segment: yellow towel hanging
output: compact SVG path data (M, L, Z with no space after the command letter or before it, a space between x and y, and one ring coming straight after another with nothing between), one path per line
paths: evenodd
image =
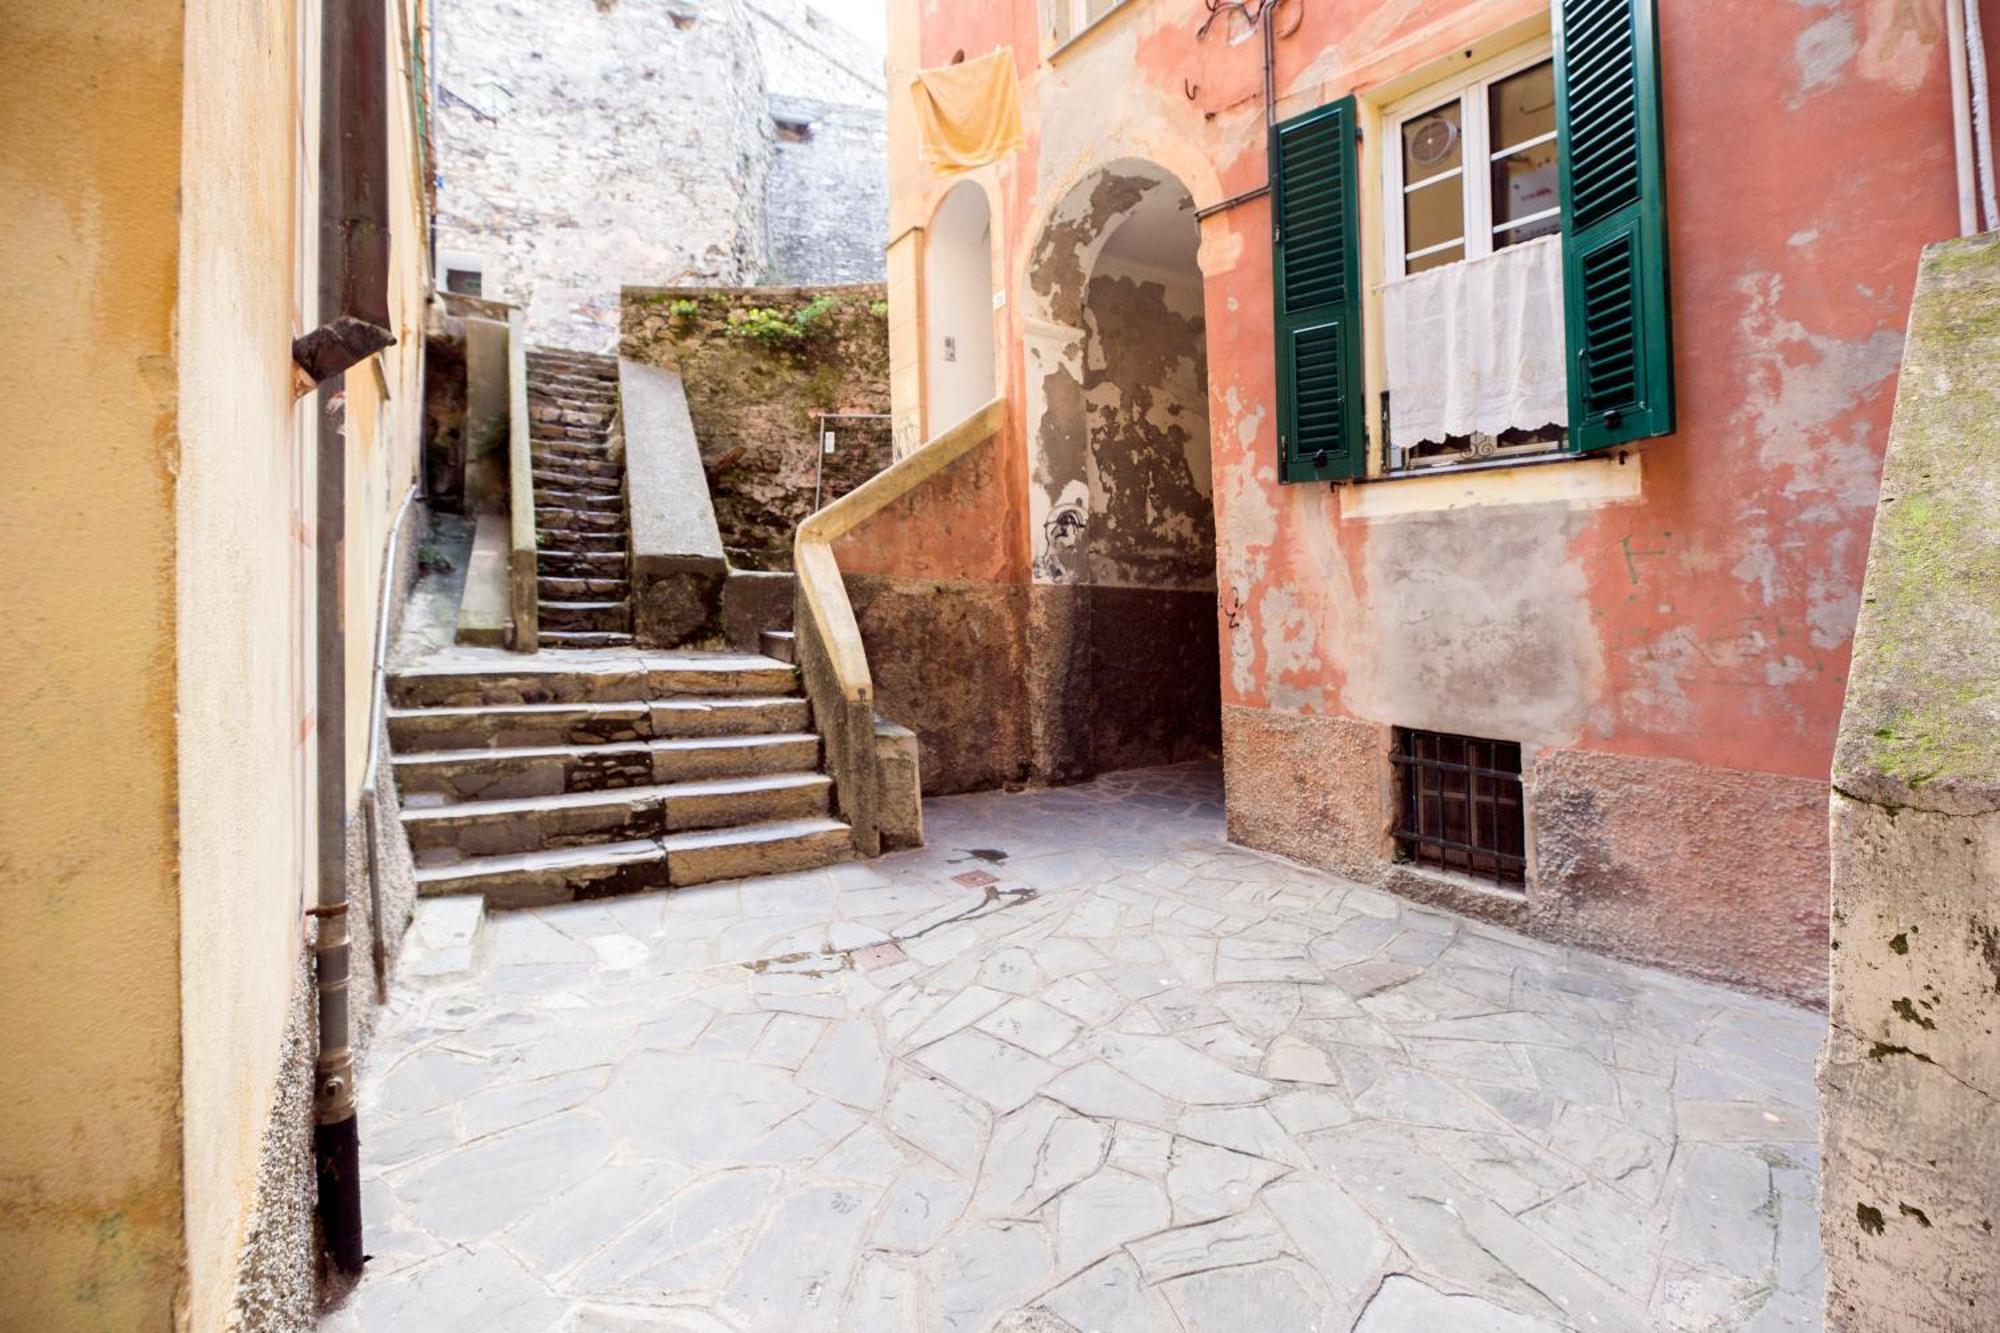
M933 166L945 171L964 170L989 163L1024 144L1016 70L1010 48L1003 47L979 58L946 67L917 71L911 88L919 116L923 157Z

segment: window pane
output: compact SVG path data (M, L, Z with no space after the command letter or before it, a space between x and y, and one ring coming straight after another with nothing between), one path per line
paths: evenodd
M1489 87L1489 107L1492 150L1498 152L1555 131L1555 98L1552 61L1546 61L1495 82Z
M1463 244L1456 244L1447 248L1422 257L1408 260L1406 266L1407 274L1415 274L1457 262L1465 257Z
M1553 217L1525 226L1508 228L1506 224L1560 207L1557 143L1553 140L1504 156L1491 163L1491 192L1496 248L1556 231L1560 220Z
M1403 178L1406 187L1462 166L1461 103L1454 100L1436 110L1406 121L1402 126Z
M1404 197L1405 227L1405 253L1421 251L1440 244L1461 239L1464 234L1463 175L1444 179L1407 193Z

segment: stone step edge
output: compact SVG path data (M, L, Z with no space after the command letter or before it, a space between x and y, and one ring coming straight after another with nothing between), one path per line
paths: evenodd
M391 755L392 766L415 766L421 764L518 761L575 756L596 756L659 751L695 751L792 745L810 741L817 746L821 739L816 733L796 732L792 733L762 733L738 736L649 738L641 741L523 747L493 747L468 749L415 751Z
M609 717L650 711L655 708L710 709L749 709L802 702L802 694L756 696L752 695L707 695L690 693L633 700L585 700L570 702L559 701L528 704L497 704L414 706L392 705L385 711L388 718L435 717L469 718L477 716L494 716L530 718L576 713Z
M540 796L445 802L434 805L405 805L400 816L405 825L449 822L471 818L503 818L550 810L568 810L642 802L740 795L756 795L788 790L831 786L832 778L821 772L804 771L570 792Z
M852 829L844 822L829 816L807 819L764 821L721 829L693 830L652 838L519 853L469 857L454 863L416 868L415 878L420 896L431 897L471 891L460 887L468 882L507 876L668 862L666 882L651 887L659 890L676 886L672 864L675 855L697 855L726 849L773 845L836 834L848 835Z

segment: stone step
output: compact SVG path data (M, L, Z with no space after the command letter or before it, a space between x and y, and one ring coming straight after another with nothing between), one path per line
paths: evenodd
M538 422L531 425L530 440L533 450L540 451L545 445L571 443L601 447L607 445L608 429L603 427L569 426Z
M529 797L697 780L816 770L820 756L819 738L806 732L746 736L686 737L619 743L427 751L391 755L400 790L413 796L427 794L463 801Z
M590 512L607 512L622 515L625 503L622 489L615 488L615 481L612 489L590 491L539 485L535 487L534 500L538 514L545 509L563 509Z
M538 597L543 601L569 602L590 601L630 601L630 581L622 577L560 576L541 574L538 578Z
M801 697L747 696L690 697L674 699L459 706L389 710L389 731L394 751L410 755L426 751L624 743L657 738L803 733L809 725L809 704Z
M567 400L580 405L570 406L561 401L553 399L531 405L529 415L531 423L583 427L601 431L609 428L613 415L609 406L582 405L582 400Z
M539 466L561 465L570 459L618 461L619 456L613 449L608 440L600 436L587 438L560 434L552 434L548 436L531 435L531 459Z
M537 546L539 551L582 553L613 554L623 559L627 548L627 540L625 530L605 531L570 529L546 529L537 527Z
M615 365L607 371L597 366L556 360L530 361L528 379L531 388L560 388L566 390L616 393L617 375Z
M820 773L795 773L668 784L527 798L451 803L405 808L402 820L419 867L444 864L470 856L510 855L565 847L663 837L675 832L740 826L768 821L826 817L830 805L831 779Z
M794 872L845 860L853 854L849 827L833 818L807 818L667 835L660 839L643 839L500 856L471 857L452 864L422 867L415 872L420 895L479 893L489 909L504 910L626 894L753 875Z
M531 372L578 376L608 383L615 383L617 375L617 360L614 356L556 349L532 349L527 349L526 358L532 379L541 377Z
M668 888L667 851L658 838L496 856L468 858L452 864L417 868L414 874L419 896L481 894L489 910L524 908Z
M676 887L752 876L793 873L850 859L854 854L851 829L838 819L823 817L770 822L723 829L700 830L671 834L661 841L667 852L671 882Z
M556 655L519 656L496 651L473 660L433 662L392 672L389 681L390 700L396 708L457 707L522 704L681 700L684 696L770 698L798 693L798 669L760 655L723 653L620 654L569 659Z
M622 532L625 528L625 517L621 506L614 510L574 509L543 505L538 499L535 516L537 528L550 531L605 532Z
M628 647L634 644L634 637L630 632L611 630L543 630L538 633L539 647L550 649L603 649Z
M466 976L474 969L480 949L485 913L485 901L477 895L427 897L416 904L397 964L399 975L427 978Z
M539 602L538 613L541 632L570 631L631 633L631 608L626 601L544 601Z
M794 632L787 630L762 630L759 636L760 651L776 660L792 663L796 663L796 645Z
M540 549L537 554L538 574L544 577L587 578L622 576L627 567L626 553L622 550L605 552L577 552Z
M614 462L600 463L572 459L533 468L530 474L538 492L544 488L592 493L623 493L624 469Z

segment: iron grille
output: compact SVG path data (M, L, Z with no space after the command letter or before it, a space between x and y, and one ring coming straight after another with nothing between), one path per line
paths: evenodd
M1490 879L1497 885L1524 886L1526 865L1520 744L1396 727L1392 760L1397 776L1397 823L1394 834L1400 859Z

